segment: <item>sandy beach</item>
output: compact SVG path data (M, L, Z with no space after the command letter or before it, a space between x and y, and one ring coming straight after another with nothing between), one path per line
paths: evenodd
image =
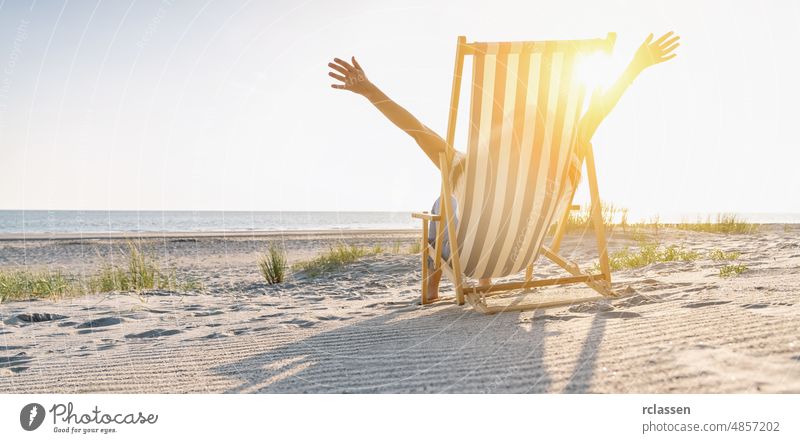
M354 393L584 393L721 393L800 392L800 225L762 225L755 234L728 235L663 229L645 234L651 239L705 254L716 249L742 253L734 262L748 269L727 279L719 274L723 263L703 256L695 261L672 261L613 273L617 299L535 311L483 315L447 300L425 307L419 305L420 257L403 252L420 237L416 231L252 233L241 235L152 235L140 241L164 266L204 284L201 290L190 292L151 291L140 294L97 294L57 300L6 301L0 305L0 393L183 393L187 392ZM90 272L103 262L123 259L119 253L125 238L8 238L0 241L0 269L60 269L72 274ZM338 240L366 246L400 244L401 253L386 252L362 259L335 272L316 277L295 274L285 283L269 287L258 272L255 259L270 241L281 241L291 262L308 260ZM591 235L575 232L567 236L562 251L580 263L588 263L595 252ZM638 245L632 234L616 229L610 234L610 251ZM525 298L589 291L586 287L574 285L530 292ZM540 260L535 269L536 277L552 276L557 268ZM442 292L449 294L453 288L446 282Z

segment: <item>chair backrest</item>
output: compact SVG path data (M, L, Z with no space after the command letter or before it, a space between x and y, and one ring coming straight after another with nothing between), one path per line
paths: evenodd
M536 260L547 230L566 211L579 180L581 165L576 146L578 122L583 108L584 87L575 74L575 67L580 55L598 49L610 50L614 42L613 34L607 39L572 41L471 43L467 55L473 55L473 64L468 143L462 186L456 187L459 256L463 274L478 278L507 276L519 272Z

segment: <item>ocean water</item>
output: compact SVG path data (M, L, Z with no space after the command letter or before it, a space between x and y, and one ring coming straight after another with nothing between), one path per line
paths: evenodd
M418 229L421 222L412 219L409 212L288 212L168 211L94 211L0 210L0 234L73 234L172 232L236 232L259 231L324 230L398 229ZM800 223L800 213L742 213L737 215L744 220L755 223ZM691 222L716 218L716 214L687 213L660 216L659 221L663 223Z
M0 234L20 234L107 233L186 232L236 232L259 231L311 230L403 229L418 228L420 221L412 219L409 212L246 212L210 211L94 211L0 210Z

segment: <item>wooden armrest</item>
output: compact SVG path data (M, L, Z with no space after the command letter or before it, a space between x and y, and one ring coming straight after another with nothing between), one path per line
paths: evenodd
M439 221L441 218L441 216L436 214L431 214L427 212L416 212L412 213L412 218L423 219L421 220L432 221Z

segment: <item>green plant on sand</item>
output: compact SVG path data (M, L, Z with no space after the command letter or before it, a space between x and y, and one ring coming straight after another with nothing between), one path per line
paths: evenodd
M280 283L284 281L288 267L288 263L284 249L279 247L273 243L270 243L266 254L262 254L258 260L258 265L262 275L268 284L272 285Z
M120 292L139 292L156 289L189 291L202 289L202 285L192 281L179 281L175 271L163 271L152 257L142 252L141 248L131 241L127 245L127 251L123 251L126 260L125 267L106 263L97 271L87 276L66 275L60 271L0 271L0 301L19 300L33 298L55 298L84 295L91 293Z
M292 267L295 269L303 272L309 276L314 277L336 270L365 256L381 253L382 249L373 248L369 249L355 245L343 243L337 243L329 247L329 250L308 261L299 262Z

